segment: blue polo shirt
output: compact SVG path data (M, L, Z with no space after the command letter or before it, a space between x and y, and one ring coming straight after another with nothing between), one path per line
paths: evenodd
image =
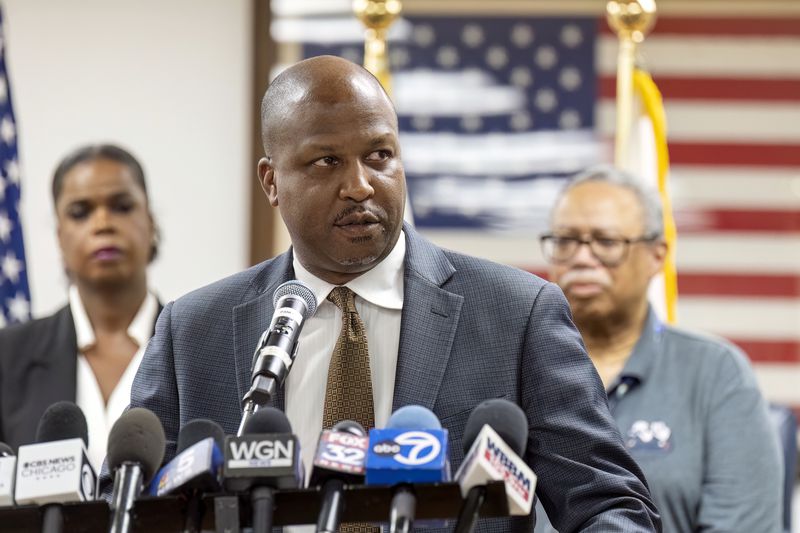
M637 344L616 381L608 390L609 408L617 423L628 450L643 470L666 532L720 531L750 533L780 532L782 528L782 464L777 437L769 419L766 403L760 392L747 357L737 348L725 341L679 330L661 323L651 308ZM538 525L535 531L548 531Z

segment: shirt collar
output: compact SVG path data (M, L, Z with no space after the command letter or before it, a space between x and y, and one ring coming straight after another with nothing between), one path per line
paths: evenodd
M403 305L404 273L404 263L406 251L405 233L401 231L400 236L390 254L374 267L344 285L349 288L357 295L375 305L383 308L401 310ZM311 274L300 262L295 254L293 258L293 266L297 280L306 284L311 288L320 304L324 301L335 286Z
M153 327L158 311L158 302L154 295L148 291L144 300L133 320L127 328L127 335L141 347L145 345L152 335ZM75 327L78 351L82 351L89 348L95 344L96 340L93 328L76 286L72 285L69 289L69 301Z

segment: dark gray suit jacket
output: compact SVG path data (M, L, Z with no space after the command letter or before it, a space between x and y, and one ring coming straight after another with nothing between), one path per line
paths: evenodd
M537 494L561 531L660 531L660 524L640 470L625 450L615 424L608 411L604 389L584 349L561 291L555 286L522 271L440 249L417 234L411 227L405 227L407 247L403 309L393 408L415 403L432 409L450 433L453 469L461 463L464 425L472 409L484 399L503 397L516 402L526 411L531 429L525 458L539 478ZM165 307L132 388L131 406L151 409L162 421L168 440L166 461L174 455L178 429L192 419L208 417L218 422L228 434L235 434L241 417L240 400L248 388L253 349L273 314L272 296L276 286L294 277L291 251L187 295ZM479 532L533 531L531 517L481 521ZM275 406L283 409L283 394L275 398Z
M49 406L59 401L76 401L77 373L77 343L74 323L70 307L66 305L53 315L0 329L0 442L5 442L15 449L20 445L34 443L39 420ZM159 313L162 308L159 302Z
M45 410L53 403L64 400L74 402L76 395L77 359L76 355L77 347L75 327L68 304L52 315L25 323L6 327L0 331L0 440L17 449L19 445L34 443L38 423Z

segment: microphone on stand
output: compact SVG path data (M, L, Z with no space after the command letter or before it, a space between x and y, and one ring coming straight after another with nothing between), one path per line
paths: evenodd
M237 492L250 491L254 533L267 533L271 531L274 511L274 493L276 489L298 488L303 485L303 469L298 438L292 434L291 424L284 413L272 407L266 407L259 410L248 419L243 436L227 437L225 442L223 474L225 489Z
M348 420L337 423L332 429L322 431L315 455L309 485L320 487L322 495L321 509L317 524L317 533L336 533L339 529L344 508L344 485L363 484L365 475L365 461L369 440L363 427L358 422Z
M63 529L62 503L93 500L96 492L96 475L88 459L87 449L88 441L88 430L85 418L80 408L72 402L62 401L51 405L42 416L37 427L36 444L20 446L17 460L15 499L17 504L35 504L44 505L42 531L48 533L60 533Z
M270 326L262 335L255 350L251 375L251 387L242 399L243 413L237 435L242 436L248 420L258 408L269 403L277 390L282 387L296 355L298 341L304 322L315 313L317 305L316 298L312 290L305 284L297 280L290 280L280 285L275 291L273 299L275 309Z
M399 409L392 414L385 429L370 429L369 449L366 462L366 485L387 484L394 486L389 520L391 533L410 533L413 529L416 510L416 495L413 487L413 483L429 483L449 481L450 469L447 454L448 435L435 414L423 406L411 405Z
M176 456L160 470L151 483L149 493L155 496L162 496L168 494L181 494L187 501L184 531L199 532L204 512L202 494L220 491L221 485L220 481L223 458L221 450L225 439L224 432L217 422L207 419L197 419L189 422L181 428L178 436Z
M147 409L141 408L132 408L122 414L112 427L108 437L107 460L109 471L114 473L114 483L111 503L112 519L109 533L127 533L132 530L131 511L136 499L155 474L163 459L166 441L164 431L160 421L156 415Z
M455 528L455 533L468 533L473 531L486 495L486 484L491 481L504 481L507 501L511 516L530 514L537 477L521 457L524 453L528 437L528 423L525 414L518 405L503 399L493 399L482 402L474 409L467 421L463 437L465 458L456 475L464 500Z

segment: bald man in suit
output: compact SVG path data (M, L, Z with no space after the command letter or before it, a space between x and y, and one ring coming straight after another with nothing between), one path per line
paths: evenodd
M265 156L258 164L258 175L270 204L278 208L291 236L292 246L286 253L178 299L165 307L133 388L131 406L149 408L161 418L168 440L167 460L173 456L179 427L194 418L211 417L234 435L241 417L241 398L249 387L253 348L271 320L273 291L283 282L296 278L310 285L321 305L304 326L295 365L273 405L287 412L304 449L313 451L326 405L326 380L343 313L326 297L339 286L353 292L355 307L365 326L371 379L357 385L372 388L375 425L383 425L393 409L415 403L432 409L449 431L453 468L462 462L462 437L468 413L483 400L501 397L518 403L526 413L531 429L524 458L539 477L537 494L561 531L660 531L660 521L639 468L625 450L607 406L603 387L588 357L560 289L528 273L438 248L402 222L406 189L394 107L376 79L361 67L336 57L318 57L298 63L278 76L266 93L261 107ZM532 517L480 521L479 532L532 531Z

